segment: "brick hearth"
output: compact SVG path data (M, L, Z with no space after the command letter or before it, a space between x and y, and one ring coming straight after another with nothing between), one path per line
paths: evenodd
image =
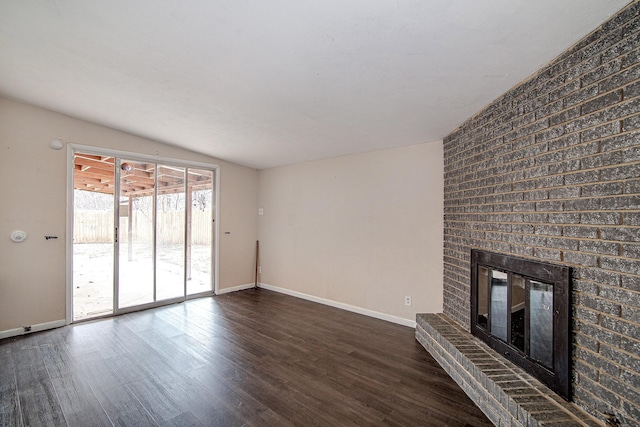
M417 314L416 338L479 407L496 426L517 426L528 427L545 426L549 427L602 426L600 422L575 405L565 401L540 382L515 365L500 356L484 343L461 328L442 314Z

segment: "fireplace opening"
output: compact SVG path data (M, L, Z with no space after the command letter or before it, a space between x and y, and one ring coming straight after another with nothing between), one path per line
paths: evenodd
M518 365L537 378L565 399L570 400L570 312L570 282L571 272L569 267L518 258L474 249L471 254L471 332L509 360Z

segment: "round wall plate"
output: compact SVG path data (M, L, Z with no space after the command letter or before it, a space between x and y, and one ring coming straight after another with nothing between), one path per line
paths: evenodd
M24 241L27 237L27 233L21 230L16 230L11 233L11 240L18 243Z
M59 150L63 148L64 146L64 144L61 138L57 138L59 139L54 139L49 142L50 147L55 150Z

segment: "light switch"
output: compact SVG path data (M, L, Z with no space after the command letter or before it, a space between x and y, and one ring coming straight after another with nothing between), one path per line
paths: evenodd
M263 215L264 211L263 208L258 208L258 215Z

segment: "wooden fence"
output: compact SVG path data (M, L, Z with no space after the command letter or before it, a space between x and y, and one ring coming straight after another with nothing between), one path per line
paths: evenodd
M113 212L89 210L76 210L74 220L74 243L102 243L111 242L113 238L114 218ZM168 244L182 244L184 240L184 211L172 211L166 212L158 211L157 216L158 232L157 237L159 243ZM193 210L192 215L192 245L207 245L211 243L212 230L211 211ZM135 209L132 219L132 229L133 239L137 242L150 243L153 237L152 220ZM128 242L128 217L120 217L120 236L121 242Z

